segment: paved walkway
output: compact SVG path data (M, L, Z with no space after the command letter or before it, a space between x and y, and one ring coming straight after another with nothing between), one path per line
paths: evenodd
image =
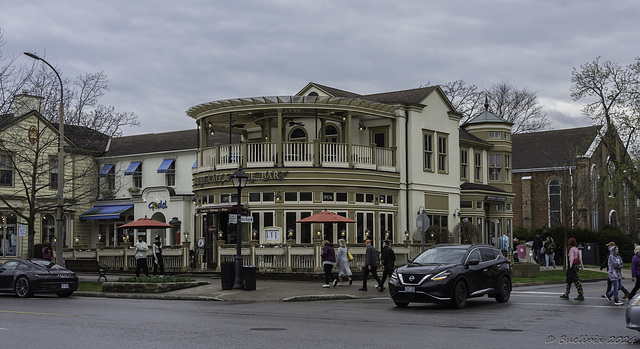
M221 280L218 276L213 276L209 274L197 274L193 276L197 281L205 281L209 284L157 294L139 293L74 292L75 296L145 299L201 300L214 301L304 301L346 299L389 298L388 290L379 293L375 286L375 281L370 278L368 285L368 291L359 291L363 280L354 278L353 284L327 288L322 287L323 282L321 278L317 278L307 281L277 280L267 279L262 281L259 274L256 283L256 290L249 291L243 290L223 290ZM84 282L96 282L97 276L92 274L78 273L80 280ZM625 279L631 279L630 270L626 269L622 271ZM121 275L112 274L108 275L110 281L116 280ZM541 266L541 273L545 273L545 268ZM598 271L598 269L589 269Z

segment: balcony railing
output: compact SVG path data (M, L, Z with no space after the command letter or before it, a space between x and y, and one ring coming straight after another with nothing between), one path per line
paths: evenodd
M357 168L396 172L395 149L378 148L372 145L352 145L341 143L302 142L282 142L282 166L287 167L319 167L342 168ZM211 170L237 168L239 165L245 168L272 167L279 165L278 145L274 143L241 143L243 144L222 145L206 148L199 151L198 170Z

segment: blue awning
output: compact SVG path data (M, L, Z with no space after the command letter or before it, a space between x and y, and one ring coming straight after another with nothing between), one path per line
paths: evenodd
M127 169L125 170L124 175L133 175L136 170L137 170L141 163L142 162L131 162Z
M163 161L160 166L157 170L157 173L167 173L169 168L170 168L174 161L174 159L166 159L168 160L163 160Z
M121 214L129 209L133 208L133 204L124 204L120 205L96 205L89 210L81 214L79 218L82 221L88 220L109 219L116 219L121 218Z
M105 164L107 165L103 165L102 169L100 170L99 175L101 177L106 177L111 170L114 166L114 164Z

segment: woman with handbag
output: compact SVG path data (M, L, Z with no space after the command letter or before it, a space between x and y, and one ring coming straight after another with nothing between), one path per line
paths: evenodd
M338 269L339 286L343 286L342 285L343 278L348 278L350 286L352 283L352 277L351 279L352 274L349 263L350 262L349 257L350 253L349 253L344 239L338 239L339 245L336 257L336 265Z
M584 268L581 256L579 251L576 246L576 242L575 238L570 238L568 241L568 245L570 249L568 255L569 267L567 271L566 282L567 282L566 291L560 298L564 299L568 299L570 294L571 284L574 283L578 292L578 297L574 298L574 300L584 300L584 294L583 290L578 274L578 267L582 268L581 269L582 273L584 273Z

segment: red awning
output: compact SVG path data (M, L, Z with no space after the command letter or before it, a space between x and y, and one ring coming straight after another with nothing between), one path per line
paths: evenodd
M356 223L357 221L337 214L326 210L318 213L300 220L296 221L296 223Z

